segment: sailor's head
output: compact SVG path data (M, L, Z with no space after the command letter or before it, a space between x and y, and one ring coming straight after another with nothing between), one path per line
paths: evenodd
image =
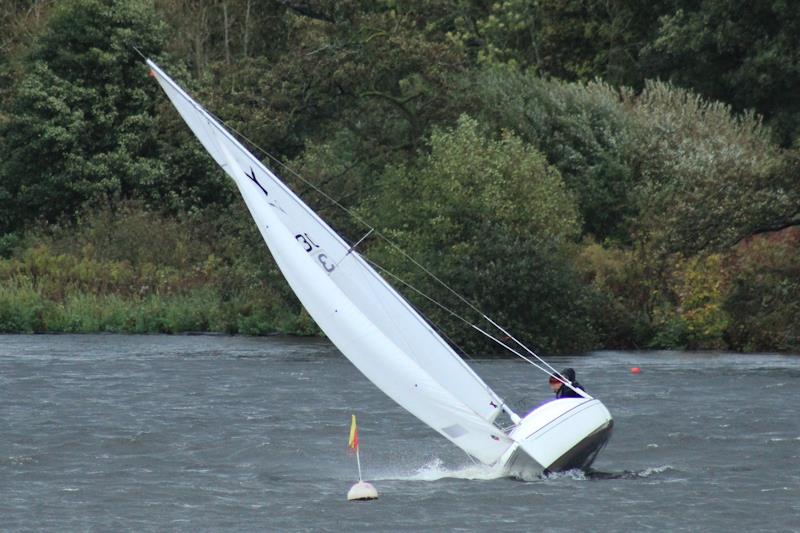
M574 369L570 368L565 368L560 372L560 376L552 375L549 378L549 383L550 387L554 392L558 391L565 381L568 383L574 382L576 378L576 374Z

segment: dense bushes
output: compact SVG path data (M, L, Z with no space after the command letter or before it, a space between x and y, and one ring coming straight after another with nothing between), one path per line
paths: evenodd
M729 344L733 349L749 351L761 350L800 351L800 234L796 231L790 231L770 238L754 239L739 247L733 257L735 272L731 279L729 293L724 305L725 310L731 318L732 324L728 331Z
M224 227L200 215L184 220L159 216L129 207L115 214L104 211L84 221L83 229L76 234L61 230L34 240L35 244L10 259L0 260L0 332L86 331L145 332L222 331L231 333L264 334L278 332L301 334L314 333L316 329L292 298L288 298L269 259L259 243L256 253L249 254L246 242L253 237L248 226L242 234L237 227ZM224 248L238 242L243 248L234 254ZM216 232L202 234L214 225Z
M501 322L548 351L584 350L596 346L597 339L588 318L585 299L572 264L572 243L579 234L579 220L574 198L558 173L537 150L509 133L496 139L482 131L475 120L463 115L453 130L437 130L431 137L430 152L422 153L413 165L388 170L377 191L364 206L365 217L379 223L379 228L406 251L470 301ZM384 242L377 239L367 253L403 279L487 328L491 327L463 303ZM429 311L439 325L443 325L456 342L468 348L476 343L465 335L460 321L421 300L418 305Z
M704 349L732 349L746 351L797 351L800 347L800 253L796 231L768 238L756 237L724 253L704 254L685 258L677 253L655 262L652 257L632 250L607 249L591 242L584 245L580 259L586 280L601 297L601 314L593 318L608 347Z
M625 225L632 209L627 196L632 187L633 171L628 160L630 151L630 118L621 104L619 92L604 83L579 84L543 79L532 71L522 72L506 67L491 67L472 73L463 85L463 101L484 122L494 128L510 130L545 154L549 162L557 168L568 186L576 196L584 231L600 239L627 240L628 233Z
M0 331L164 331L205 330L254 333L316 331L278 272L233 187L204 152L147 74L132 45L142 47L215 113L307 179L286 171L285 180L351 242L367 232L308 184L315 183L344 206L356 211L439 277L516 334L549 351L577 351L598 347L798 350L798 240L780 231L800 225L800 150L789 146L797 128L787 122L777 137L754 112L737 113L749 101L736 83L732 107L671 84L644 80L649 69L663 68L688 85L711 81L712 94L731 85L657 56L659 50L686 55L695 47L716 73L758 80L765 87L782 87L796 74L762 77L757 70L775 74L777 51L797 48L782 37L796 20L764 25L727 11L725 1L677 11L673 2L658 2L646 9L618 6L611 15L604 3L592 0L579 9L557 2L458 3L458 9L429 2L359 2L298 3L265 0L266 9L250 9L252 2L71 0L60 2L12 2L0 16L0 304ZM472 321L482 318L374 234L359 247L371 258ZM413 295L411 299L458 343L481 351L489 348L457 332L460 321ZM777 119L797 114L790 83L785 91L753 96ZM746 72L715 56L716 41L754 62ZM716 35L728 22L757 28L753 33ZM683 22L694 29L695 43L684 42ZM762 15L790 8L754 7ZM598 35L608 39L608 48L595 46ZM786 104L785 114L764 100ZM705 12L716 14L707 29ZM547 78L557 74L579 82Z
M635 170L635 185L630 201L636 212L634 232L637 238L651 242L666 251L693 254L705 249L729 246L758 227L775 222L796 206L798 188L789 165L790 156L772 142L759 117L749 114L735 116L727 105L705 100L697 95L662 83L649 83L642 93L635 96L626 92L623 96L629 122L635 134L631 136L626 159Z

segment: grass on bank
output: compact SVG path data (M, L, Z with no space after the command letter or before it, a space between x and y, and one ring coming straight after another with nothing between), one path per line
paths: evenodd
M318 329L289 292L255 232L248 226L227 225L216 218L198 214L182 219L157 215L136 207L128 207L115 214L100 212L90 217L77 227L58 229L29 236L11 257L0 260L0 333L83 332L155 333L218 332L263 335L276 333L305 335L318 333Z

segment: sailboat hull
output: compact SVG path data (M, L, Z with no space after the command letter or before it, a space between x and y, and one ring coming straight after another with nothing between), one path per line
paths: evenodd
M608 410L598 399L568 398L549 402L539 407L524 417L520 423L509 435L516 442L501 459L505 471L511 476L528 479L550 472L588 468L610 438L613 425L613 420Z

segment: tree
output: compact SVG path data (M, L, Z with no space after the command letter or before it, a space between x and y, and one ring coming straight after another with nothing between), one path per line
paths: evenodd
M84 202L112 203L129 195L141 183L155 183L163 171L163 165L155 158L156 140L151 112L153 103L145 68L133 49L134 44L155 53L163 46L164 30L149 1L72 0L58 5L48 21L45 30L24 61L24 75L15 92L8 117L1 125L3 141L0 174L1 231L9 231L35 218L53 221L64 215L72 218Z
M451 74L465 70L467 62L462 50L447 39L437 24L447 18L434 3L363 2L351 0L340 2L283 2L283 16L268 28L275 41L269 51L228 65L220 58L206 64L209 82L202 85L203 102L233 128L247 133L248 138L277 160L298 162L309 181L324 183L327 192L351 206L361 190L369 190L387 164L403 162L422 146L434 123L453 117L446 102L453 89ZM321 165L309 163L323 152L334 171L326 172ZM293 174L276 170L301 191L308 191L308 185L295 181Z
M510 67L496 66L473 71L463 78L458 97L454 101L494 128L514 131L523 140L534 145L560 172L566 184L575 195L580 209L584 233L593 235L600 240L610 239L625 242L630 240L627 223L631 213L628 196L632 188L634 172L627 159L627 152L631 146L629 120L621 104L619 91L602 82L573 83L543 78L532 70L522 71Z
M486 64L509 63L524 69L533 67L538 73L573 81L588 81L599 77L614 85L626 84L640 86L648 70L640 55L640 49L649 42L656 29L659 15L669 12L670 0L641 3L618 0L540 0L536 2L521 0L505 0L500 2L473 1L465 3L464 14L456 19L458 29L453 35L474 53L477 63Z
M421 154L416 165L389 170L376 194L361 207L365 217L379 224L378 228L436 275L499 322L547 351L585 350L596 342L586 313L587 299L581 292L577 276L570 266L571 244L580 230L573 198L558 173L539 152L508 133L496 141L482 133L476 121L464 116L453 130L436 130L431 137L430 154ZM392 272L448 306L480 323L480 319L461 301L380 240L374 240L367 254ZM458 319L410 295L461 346L475 350L496 350L475 337Z
M739 0L707 0L699 2L681 0L676 2L678 8L660 18L657 33L643 52L653 67L653 72L679 86L689 88L711 99L727 102L738 112L753 108L774 127L779 141L784 147L796 143L800 132L800 97L796 89L800 81L800 45L796 37L800 31L800 11L793 2L750 2Z
M767 236L760 236L743 242L734 250L731 287L725 302L725 309L732 319L727 334L731 345L734 349L752 351L776 350L797 353L800 348L800 231L793 227L794 231L789 230Z
M800 183L797 179L796 154L781 150L772 140L769 131L763 127L760 117L753 114L735 115L727 104L707 100L696 94L661 83L650 83L640 96L628 94L626 100L635 130L629 155L636 174L632 199L637 206L635 224L638 239L657 243L657 249L691 255L705 249L723 249L762 228L777 228L799 223Z
M287 2L276 0L158 0L157 10L165 19L174 36L169 41L169 50L178 57L185 57L196 79L202 79L207 73L208 68L218 62L230 65L256 57L264 56L273 59L285 43Z

